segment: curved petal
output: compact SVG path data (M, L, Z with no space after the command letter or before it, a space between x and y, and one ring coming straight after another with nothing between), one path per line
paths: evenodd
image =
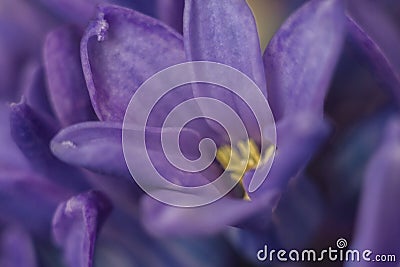
M59 205L53 219L53 235L57 244L62 247L63 252L66 263L71 267L91 267L93 264L93 259L96 241L98 233L111 211L111 204L105 195L97 191L89 191L89 192L78 195Z
M24 96L25 96L27 104L36 110L42 113L51 115L53 114L52 109L49 102L46 90L44 70L40 65L35 62L32 63L28 64L27 63L24 71L22 79L24 80L22 90Z
M397 45L400 41L399 27L392 21L389 18L382 8L380 2L355 0L348 3L347 16L347 24L350 37L357 47L362 49L370 64L374 73L378 75L379 80L385 84L400 102L400 53ZM375 15L371 16L372 12Z
M267 178L256 192L249 193L250 198L255 198L259 195L264 194L264 190L268 192L272 188L276 188L281 191L285 189L290 179L295 177L306 165L318 148L321 143L326 139L330 131L330 125L318 115L306 112L297 114L296 116L286 117L277 123L277 147L273 164ZM252 176L246 176L243 181L246 189L250 184Z
M146 196L142 199L142 220L146 229L153 234L163 236L206 235L214 234L225 229L226 226L237 224L246 218L256 214L262 210L268 214L276 204L281 193L275 190L271 190L255 201L250 202L226 197L220 199L208 205L194 208L181 208L167 205Z
M267 48L264 55L269 98L272 109L277 120L287 114L291 115L304 110L317 112L322 115L325 95L342 47L345 31L343 0L312 0L304 5L287 20L274 36Z
M261 56L261 50L255 21L251 11L245 0L204 0L200 1L192 0L187 0L185 4L184 23L184 38L186 55L188 59L193 61L200 60L204 60L222 63L228 65L237 69L249 76L259 87L265 94L265 76Z
M68 127L59 132L53 139L50 146L53 154L61 160L71 165L82 167L94 172L95 173L87 172L85 177L90 184L95 188L100 190L108 195L112 201L129 214L135 213L135 207L138 197L143 193L134 182L131 177L123 156L122 143L122 131L120 123L92 122L87 122Z
M51 149L54 155L66 163L85 168L103 174L122 177L130 177L125 161L122 148L122 131L121 124L117 123L95 122L85 122L65 128L54 137L51 142Z
M252 13L245 0L206 0L202 1L190 0L185 1L184 22L184 39L186 56L188 60L195 61L210 61L225 64L238 70L250 77L258 86L264 95L266 95L266 85L264 69L262 62L261 51L256 24ZM258 125L249 106L243 100L233 93L223 88L216 86L202 84L200 85L193 85L193 89L196 96L203 96L215 98L225 103L235 110L243 120L245 125L252 136L258 134ZM209 122L210 127L215 128L214 124ZM246 88L242 88L243 92L246 92ZM200 107L205 110L208 107ZM259 139L257 136L253 139Z
M72 27L65 26L50 32L47 36L44 47L44 61L48 87L48 91L52 106L60 122L64 125L68 125L82 121L93 120L96 118L93 111L84 78L81 65L79 47L80 37L76 30Z
M115 6L100 6L98 13L98 19L89 26L81 42L81 55L84 73L89 92L95 112L101 120L122 121L125 111L130 99L139 86L149 77L159 71L171 65L184 62L183 44L180 36L161 22L131 10Z
M183 16L184 4L184 0L157 0L156 3L156 9L157 17L162 21L174 28L176 31L181 32L183 31Z
M110 122L88 122L75 125L64 129L51 141L51 149L56 156L67 163L77 166L84 167L99 173L131 179L131 175L127 167L123 152L122 141L122 129L121 124ZM146 128L146 142L151 161L162 176L179 184L198 184L204 182L203 175L186 174L193 177L189 179L185 178L185 173L170 165L162 150L161 141L161 129L153 128ZM183 129L180 133L182 151L189 157L198 157L199 153L198 148L194 144L198 143L199 136L193 130L187 129ZM129 138L138 139L142 133L139 129L132 128L127 130L130 134ZM164 133L174 136L180 129L163 129ZM143 161L143 155L135 159L138 165ZM145 176L149 172L145 167L140 173ZM136 148L128 143L128 147Z
M31 164L32 168L45 175L50 179L57 181L64 185L74 188L84 188L86 185L83 174L78 170L71 167L63 163L53 156L49 146L51 138L55 135L58 125L51 118L38 113L34 110L23 100L20 104L11 104L10 121L12 138L25 156Z
M0 248L0 266L11 267L18 267L22 266L27 267L34 267L38 266L34 248L33 243L29 235L24 231L15 227L11 228L11 227L5 230L1 233Z
M386 127L385 136L382 140L381 146L370 162L365 175L363 189L355 231L355 235L352 244L352 248L362 251L366 249L373 251L373 255L382 254L386 255L391 254L400 255L400 240L397 238L400 234L400 217L398 211L398 205L400 182L399 176L400 170L400 120L397 116L397 118L390 120ZM349 264L345 266L360 266Z

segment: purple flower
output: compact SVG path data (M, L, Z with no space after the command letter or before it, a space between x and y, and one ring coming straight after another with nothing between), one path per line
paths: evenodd
M63 130L52 141L52 151L63 161L103 173L130 177L123 161L119 123L121 123L129 100L139 86L154 73L174 64L190 60L206 60L224 63L236 68L252 78L268 98L277 122L278 140L276 157L268 178L259 190L253 193L246 192L252 201L245 201L239 198L227 196L209 205L190 209L171 207L158 202L146 196L142 198L143 221L146 228L160 234L212 233L221 230L227 225L250 225L251 221L245 221L260 213L271 213L288 181L303 168L328 131L322 114L324 97L341 48L344 32L344 13L341 1L310 1L290 17L276 34L262 58L254 19L246 2L237 0L229 3L222 1L186 1L183 37L157 21L130 10L112 6L102 6L99 11L98 20L88 28L81 43L81 54L84 73L95 112L103 122L79 124ZM198 87L197 93L225 101L236 110L250 129L252 123L245 108L237 104L231 95ZM163 118L163 112L168 111L181 100L193 97L191 92L170 97L168 103L159 109L159 120ZM158 167L161 172L173 174L173 178L182 183L189 174L173 171L168 164L159 163ZM201 135L222 136L206 125L202 129ZM243 176L243 188L247 188L252 171ZM201 183L201 177L193 175L190 183ZM266 227L269 222L260 222L256 227ZM223 166L216 162L213 166L221 171ZM159 126L160 122L155 119L152 126ZM257 141L257 135L254 131L251 135ZM190 142L182 147L194 146Z
M67 19L73 20L77 26L64 26L55 28L46 35L43 50L43 60L37 59L36 48L30 51L35 57L26 69L20 91L9 94L9 87L5 88L6 94L0 96L8 100L23 95L21 103L10 105L9 110L2 106L0 112L0 143L2 147L0 154L0 198L0 233L1 239L0 266L61 266L55 250L55 244L60 248L67 266L115 266L188 266L194 264L202 265L203 257L216 266L223 266L231 260L218 255L213 251L220 251L222 256L230 253L229 249L220 237L202 240L156 240L148 236L137 222L136 202L137 188L129 181L92 173L66 164L55 158L50 149L50 140L60 128L74 123L97 120L92 107L84 79L80 61L79 42L81 35L79 28L94 8L93 4L84 3L80 1L67 1L72 9L64 9L67 2L43 1L44 4ZM47 29L32 37L39 47ZM39 7L32 5L34 10L30 15L43 19L36 11ZM112 205L120 204L108 220ZM97 243L102 256L94 254ZM16 77L5 77L10 80L15 83ZM8 47L0 51L6 55ZM102 235L98 238L104 224ZM16 58L10 58L13 64ZM191 245L194 249L185 249ZM150 247L153 252L146 252ZM57 22L48 26L53 27ZM103 190L89 190L90 188ZM134 247L134 253L130 251Z

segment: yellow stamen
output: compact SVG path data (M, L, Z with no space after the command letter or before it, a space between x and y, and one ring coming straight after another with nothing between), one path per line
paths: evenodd
M238 182L238 186L242 189L243 193L243 199L249 201L251 200L247 192L244 187L243 181L242 179L244 174L249 170L256 169L259 164L266 163L273 154L275 147L272 145L268 146L264 157L261 161L261 157L259 149L254 140L250 139L246 141L239 141L232 150L231 146L225 145L218 148L216 155L216 159L221 165L224 169L231 173L231 178Z

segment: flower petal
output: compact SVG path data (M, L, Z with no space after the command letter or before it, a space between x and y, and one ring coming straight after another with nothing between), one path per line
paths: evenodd
M351 40L357 45L357 48L361 48L368 60L372 68L374 74L378 76L379 80L385 84L392 92L399 101L400 99L400 55L397 44L400 43L399 27L392 21L391 21L382 7L380 2L355 0L348 3L347 18L347 24ZM373 12L374 16L370 16Z
M23 101L20 103L11 105L10 121L11 127L11 134L15 142L25 156L30 162L32 167L39 172L45 175L54 181L58 181L62 184L74 188L82 188L86 186L83 175L80 171L69 166L63 163L52 155L49 145L51 139L55 134L58 127L57 123L53 121L50 117L38 113Z
M95 116L91 104L84 78L81 65L79 47L79 43L80 37L75 28L65 26L50 32L47 36L44 47L44 60L48 87L48 91L52 106L60 122L64 125L68 125L83 121L94 120Z
M264 55L264 61L266 72L269 98L272 109L277 120L287 114L295 114L300 111L310 110L322 114L323 108L323 103L330 80L340 53L345 33L344 28L345 23L343 1L339 0L313 0L302 6L299 10L289 17L273 38L267 48Z
M53 219L53 235L56 243L62 247L66 263L71 267L88 267L92 266L96 240L99 231L111 211L111 204L105 195L97 191L89 191L89 192L78 195L59 205Z
M210 61L225 64L242 72L254 81L264 95L267 94L264 68L262 63L261 50L255 20L251 11L245 0L236 0L232 1L222 0L208 0L202 1L188 0L185 2L184 21L184 39L186 56L188 60L197 61ZM239 115L251 137L256 140L259 140L259 131L258 124L250 107L239 97L236 94L221 87L208 84L197 84L192 86L195 96L200 97L204 96L216 99L230 106ZM225 133L220 131L213 122L207 121L210 127L219 132L222 137ZM205 105L200 107L203 111L209 108ZM241 88L244 95L247 91L247 88Z
M131 10L114 6L100 6L98 16L98 20L89 26L81 42L81 55L84 73L90 96L96 113L101 120L122 121L125 111L130 99L139 86L149 77L159 71L171 65L184 62L183 44L180 36L167 26L156 20Z
M35 63L28 64L25 68L23 76L24 83L22 88L23 94L26 98L26 101L28 105L42 113L52 115L53 113L49 103L47 95L43 68L39 64Z
M66 163L85 168L103 174L122 177L130 177L125 161L122 148L122 129L120 123L90 122L85 122L65 128L56 135L51 142L51 149L54 155Z
M33 232L43 236L47 236L50 223L51 217L59 202L71 195L71 192L64 188L59 186L29 170L21 170L2 168L0 175L0 197L2 201L0 201L0 221L12 224L18 223Z
M286 117L277 123L277 148L272 166L267 178L263 183L253 194L251 188L251 176L244 177L243 181L245 188L249 188L249 194L252 199L263 194L264 190L268 191L272 188L277 188L281 191L285 189L290 179L295 177L306 165L320 145L326 138L330 131L330 125L318 115L312 113L304 112L290 117Z
M400 120L398 117L389 121L386 127L386 131L380 148L370 162L366 172L362 194L355 231L355 235L352 244L352 248L362 251L366 249L371 250L375 255L379 254L386 255L391 254L400 255L400 243L398 237L400 234L400 217L398 211L398 202L400 183L399 175L400 171ZM346 266L354 266L350 264Z
M9 267L18 267L22 266L27 267L34 267L38 266L32 241L29 235L24 231L18 228L12 227L14 228L8 228L1 233L0 248L0 266Z
M157 13L157 17L162 21L174 28L177 32L182 32L183 28L183 16L184 4L184 0L157 0L156 3Z
M270 212L275 205L280 196L280 192L272 190L266 193L256 201L247 202L240 199L236 199L225 197L205 206L193 208L181 208L164 204L157 201L152 198L145 196L142 200L142 220L145 227L149 232L156 235L165 236L206 235L214 234L225 229L226 226L237 224L246 218L256 214L258 212L263 211L266 213Z
M54 154L63 161L73 165L83 167L102 174L123 177L131 179L131 175L127 167L123 152L122 143L122 129L120 123L106 122L88 122L75 125L64 129L52 140L51 147ZM200 184L204 182L203 175L186 174L192 178L185 178L184 172L180 171L169 163L163 152L161 144L161 129L153 128L146 128L146 142L150 158L155 167L163 177L179 184ZM198 147L193 145L200 138L195 131L188 129L163 129L164 133L169 134L174 137L176 133L180 133L182 152L190 158L199 156ZM140 135L144 134L138 129L133 128L129 130L129 138L125 141L127 147L136 148L135 144L129 144L130 140L139 140ZM144 167L140 172L145 178L150 172ZM136 157L136 161L139 166L143 160L143 157ZM139 151L134 153L142 155Z
M237 69L249 76L259 87L265 94L265 76L261 56L261 50L254 18L250 9L245 0L205 0L201 1L191 0L187 0L185 4L184 23L184 38L186 55L188 59L193 61L200 60L204 60L222 63L228 65Z
M87 122L78 124L65 128L56 135L51 142L51 149L53 154L61 160L71 165L85 168L96 173L87 172L86 178L93 187L100 190L108 195L112 201L125 211L131 215L134 210L134 206L137 202L137 198L143 193L134 182L131 177L126 165L122 148L122 131L120 123L104 122Z

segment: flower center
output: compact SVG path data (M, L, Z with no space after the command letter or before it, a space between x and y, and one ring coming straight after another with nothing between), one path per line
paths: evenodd
M244 187L242 178L245 173L250 170L256 169L261 161L260 151L256 143L251 139L244 141L239 141L233 149L229 145L225 145L218 148L216 155L216 159L223 168L230 173L231 178L239 182L234 190L240 190L241 197L245 200L251 200L245 188ZM269 145L264 156L268 159L272 154L275 146Z

